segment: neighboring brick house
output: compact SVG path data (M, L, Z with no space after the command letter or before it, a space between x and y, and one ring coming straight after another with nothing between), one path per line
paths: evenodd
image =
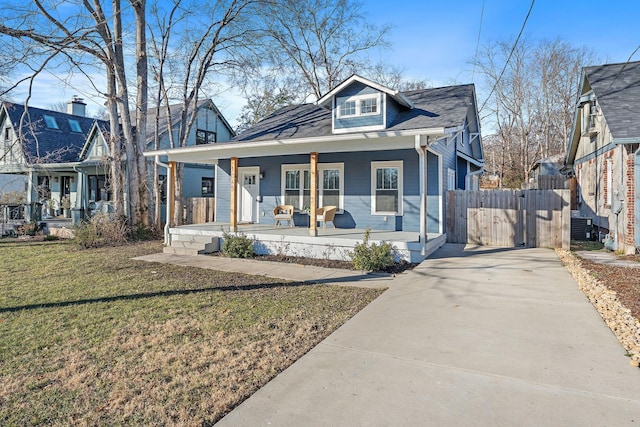
M576 177L578 189L578 209L581 216L592 218L595 225L606 239L607 247L626 253L635 253L640 246L640 228L639 224L640 200L635 197L636 182L640 183L640 122L638 118L640 111L640 62L624 63L585 67L582 73L575 116L564 168Z

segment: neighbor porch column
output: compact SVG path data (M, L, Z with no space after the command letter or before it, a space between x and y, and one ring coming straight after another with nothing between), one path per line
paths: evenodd
M237 232L237 211L238 197L237 193L238 187L238 157L231 157L231 179L230 212L230 232Z
M168 224L173 225L175 224L174 220L175 212L175 200L174 187L176 180L176 174L177 170L175 161L169 161L169 168L168 175L167 179L169 180L167 187L167 193L168 201L167 199L168 207L168 216L166 220Z
M318 207L317 199L318 193L317 189L318 185L318 178L317 174L318 170L318 152L313 152L310 156L310 180L311 178L310 187L310 210L309 215L310 223L309 232L310 236L317 236L317 230L316 211Z

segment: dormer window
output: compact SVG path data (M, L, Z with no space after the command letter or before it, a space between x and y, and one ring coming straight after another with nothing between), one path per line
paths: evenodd
M342 105L340 107L340 117L355 116L356 114L356 101L347 101Z
M49 115L45 115L43 116L44 118L46 127L50 129L59 129L59 127L55 118L55 117Z
M338 110L338 118L346 118L364 116L379 114L379 94L373 95L359 95L348 98L339 105Z
M369 98L361 100L360 103L360 115L372 114L376 114L378 112L377 103L377 97L372 97L374 98Z

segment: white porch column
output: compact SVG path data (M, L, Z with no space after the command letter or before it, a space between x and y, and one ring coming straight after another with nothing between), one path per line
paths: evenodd
M237 224L238 192L238 157L231 157L231 189L230 200L230 232L237 232Z
M424 255L426 247L427 235L427 174L426 147L421 144L422 137L419 135L415 135L415 148L419 157L419 180L420 202L420 223L419 240L422 245L422 254Z
M309 234L311 236L317 236L317 221L316 213L318 206L317 200L318 196L318 153L313 151L310 155L310 180L311 178L310 187L310 208L309 217L310 221Z

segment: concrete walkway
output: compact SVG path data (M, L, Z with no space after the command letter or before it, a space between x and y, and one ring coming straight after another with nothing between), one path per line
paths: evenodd
M248 259L242 259L203 255L192 256L158 253L134 258L138 260L209 269L221 271L241 273L293 281L373 288L387 288L393 281L393 275L388 274L368 273L353 270L325 268L298 264L266 261L259 261Z
M464 251L460 245L447 245L418 267L395 278L389 290L219 422L220 426L509 426L620 426L640 424L640 370L630 367L624 350L572 279L553 251L544 249L481 249Z
M577 251L576 254L581 258L585 259L590 260L597 263L621 267L634 268L640 268L640 263L623 259L614 253L606 250L600 251Z

